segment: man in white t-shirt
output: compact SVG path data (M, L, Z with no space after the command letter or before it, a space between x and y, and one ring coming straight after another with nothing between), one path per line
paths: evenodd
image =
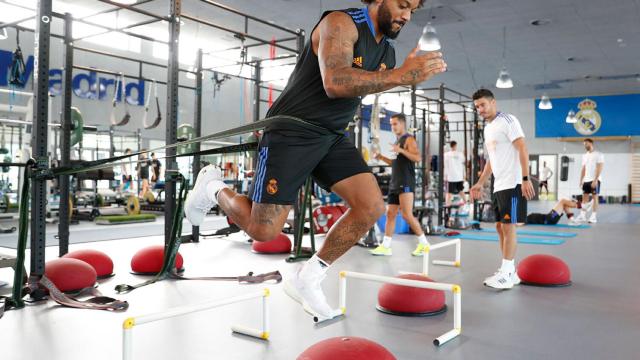
M582 156L582 163L580 183L583 194L582 199L582 203L585 204L589 201L593 202L591 207L592 211L591 215L588 221L591 223L596 223L597 219L596 215L598 204L598 195L600 191L601 183L600 175L601 175L604 163L604 157L602 153L594 149L594 144L592 139L586 138L583 143L587 152ZM575 221L586 222L586 211L583 209ZM593 196L591 200L589 200L589 195Z
M444 179L447 183L446 205L450 205L452 194L458 194L463 205L465 203L464 188L464 177L465 159L463 154L457 151L457 141L450 141L450 148L452 149L444 154L444 171L445 177Z
M547 197L549 193L548 186L548 182L551 177L552 177L553 173L553 171L548 167L546 162L543 162L543 167L541 171L541 175L539 185L539 189L541 195L542 193L542 189L545 188L546 192Z
M482 192L482 186L489 178L493 174L495 178L494 183L493 204L496 217L496 229L499 236L501 250L503 258L501 267L495 274L485 279L484 285L498 289L509 289L521 282L517 275L514 260L517 246L516 225L525 222L527 214L527 203L535 194L533 186L528 177L529 163L529 157L522 128L517 118L510 114L498 112L495 98L489 90L481 89L474 93L473 98L475 107L479 115L487 121L484 130L485 144L488 160L478 181L470 190L472 199L480 199Z

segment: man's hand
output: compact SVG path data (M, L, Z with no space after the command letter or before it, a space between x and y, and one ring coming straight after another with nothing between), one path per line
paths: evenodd
M593 180L591 183L591 187L592 191L595 191L596 187L597 189L598 184L597 180Z
M372 156L373 156L374 159L379 160L380 160L381 156L382 155L378 152L373 152Z
M419 47L415 47L409 54L402 65L399 69L401 73L401 83L408 85L416 85L431 78L432 77L447 70L447 66L442 57L442 53L438 52L419 53Z
M471 199L474 200L480 200L482 197L482 186L478 183L477 183L471 187L470 190Z
M535 191L532 182L529 180L524 180L522 183L522 193L524 197L528 200L532 200L535 195Z
M396 144L390 143L391 147L391 151L397 154L401 153L402 149L398 144Z

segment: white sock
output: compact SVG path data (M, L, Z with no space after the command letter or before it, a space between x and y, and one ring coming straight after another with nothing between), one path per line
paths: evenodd
M429 245L429 243L424 233L422 235L418 236L418 240L420 244L425 245Z
M300 272L300 277L316 277L324 275L327 271L330 265L323 260L318 257L315 253L303 266Z
M510 260L504 259L502 261L501 270L504 272L511 273L511 274L515 272L515 264L514 260Z
M206 192L209 199L217 203L217 198L218 192L222 189L227 187L225 183L221 181L217 180L213 180L215 181L211 181L206 184Z
M390 248L391 246L392 237L390 236L386 236L386 234L383 238L383 241L382 246L386 248Z

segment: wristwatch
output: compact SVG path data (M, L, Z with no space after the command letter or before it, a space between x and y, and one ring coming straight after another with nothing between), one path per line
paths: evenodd
M528 181L529 180L528 176L523 176L522 179L524 181Z

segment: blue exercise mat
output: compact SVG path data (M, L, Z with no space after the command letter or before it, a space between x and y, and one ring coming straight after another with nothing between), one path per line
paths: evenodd
M517 237L518 243L527 244L550 245L559 245L565 243L565 240L560 238L554 239L544 238L522 237ZM496 242L499 240L497 235L487 235L464 233L459 234L461 235L452 236L452 238L459 238L465 240L469 240L492 241Z
M570 238L577 236L577 233L565 232L538 231L534 230L517 230L517 234L520 235L543 236ZM477 231L487 233L497 233L496 228L490 228L486 229L476 230Z
M583 229L587 229L591 228L591 225L585 224L573 225L565 224L561 224L559 223L555 225L547 224L525 224L528 226L543 226L561 228L566 228Z

